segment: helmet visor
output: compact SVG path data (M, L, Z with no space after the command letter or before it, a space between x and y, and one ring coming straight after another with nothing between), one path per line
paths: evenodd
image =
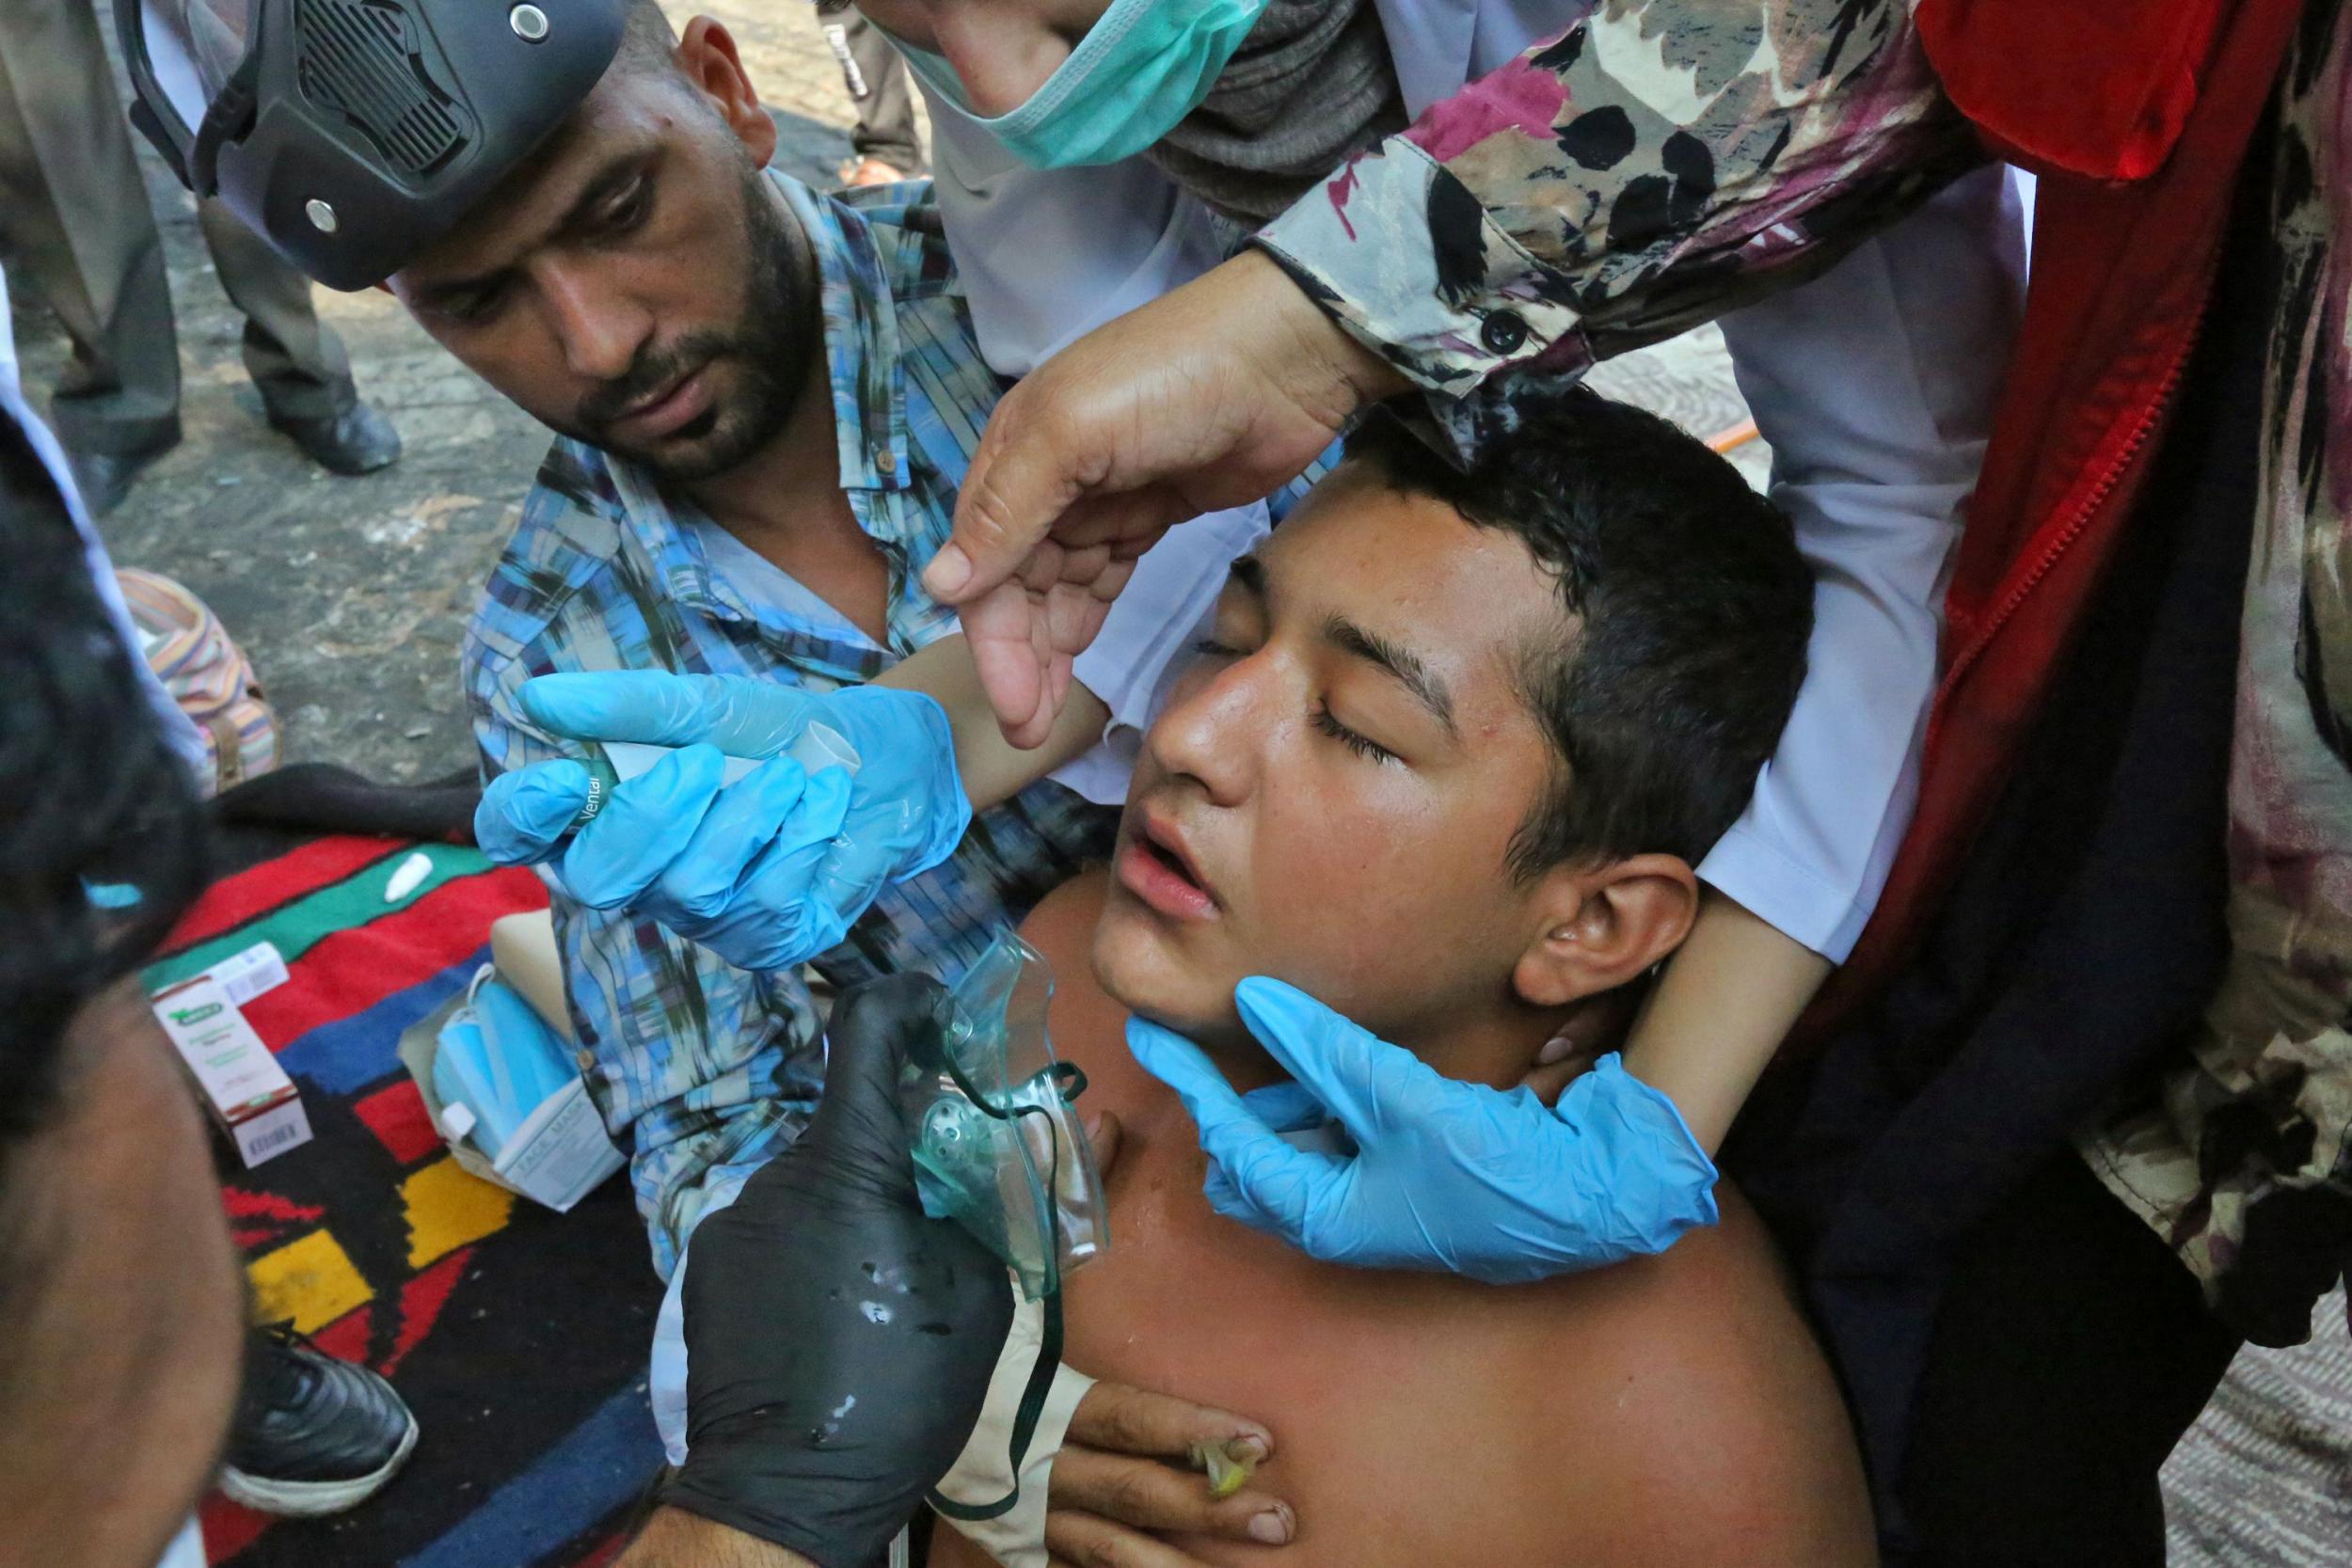
M152 91L145 96L184 150L204 119L208 107L246 57L257 0L119 0L119 4L135 8L138 35L133 71L142 62Z

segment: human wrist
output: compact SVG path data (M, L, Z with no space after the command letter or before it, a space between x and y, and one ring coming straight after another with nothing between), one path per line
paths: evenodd
M666 1503L653 1511L641 1530L614 1564L614 1568L820 1568L814 1560L786 1547L678 1506Z
M1264 359L1277 382L1301 406L1318 414L1336 431L1364 406L1407 390L1413 383L1373 347L1353 334L1342 320L1326 310L1273 251L1252 246L1225 263L1248 289L1256 308L1251 313L1264 328Z

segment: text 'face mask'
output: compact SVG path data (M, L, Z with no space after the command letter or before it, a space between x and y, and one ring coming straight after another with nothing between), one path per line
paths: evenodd
M1039 169L1109 164L1123 160L1156 143L1203 102L1235 51L1263 14L1270 0L1115 0L1067 58L1025 103L1007 114L990 119L971 113L961 82L944 55L897 40L911 68L944 102L993 136L1019 161Z

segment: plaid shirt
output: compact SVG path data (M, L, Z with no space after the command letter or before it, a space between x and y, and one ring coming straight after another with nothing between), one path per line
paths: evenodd
M526 679L563 671L637 669L766 676L821 690L866 680L957 626L955 612L921 594L918 574L950 531L956 489L1000 388L980 356L927 187L887 187L827 197L771 175L815 247L843 484L856 519L888 556L892 579L886 646L879 646L806 594L796 604L755 595L714 563L690 509L642 469L568 439L554 443L467 632L463 677L486 777L551 758L581 756L580 746L532 726L516 701ZM821 1010L803 972L743 972L648 920L578 907L557 891L553 913L583 1074L612 1134L628 1150L658 1270L666 1277L707 1198L770 1157L803 1125L821 1086ZM809 967L834 988L912 966L952 979L1033 902L1106 847L1114 816L1047 782L980 816L949 863L886 892L843 943Z

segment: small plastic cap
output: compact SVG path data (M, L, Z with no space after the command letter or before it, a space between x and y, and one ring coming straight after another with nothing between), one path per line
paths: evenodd
M442 1130L447 1137L453 1141L464 1141L477 1126L478 1118L469 1106L462 1102L453 1101L443 1107L439 1119Z

